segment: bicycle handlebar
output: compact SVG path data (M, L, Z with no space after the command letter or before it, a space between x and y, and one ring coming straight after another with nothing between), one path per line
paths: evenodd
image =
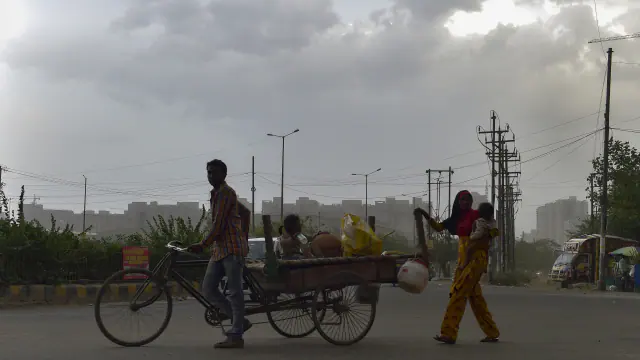
M171 249L169 250L185 253L189 253L188 248L184 246L181 242L177 241L170 241L170 242L166 244L166 248Z
M178 241L171 241L165 245L166 248L173 252L177 252L187 254L191 256L198 257L198 254L193 252L189 251L189 248L184 246L184 244Z

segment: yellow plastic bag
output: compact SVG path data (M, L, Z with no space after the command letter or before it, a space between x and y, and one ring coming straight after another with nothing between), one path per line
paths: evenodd
M379 255L382 253L383 247L382 241L374 232L367 223L363 222L359 217L352 214L345 214L341 220L342 240L345 257Z

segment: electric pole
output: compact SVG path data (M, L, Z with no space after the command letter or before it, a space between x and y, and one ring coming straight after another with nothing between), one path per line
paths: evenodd
M452 187L452 175L454 172L451 167L452 166L449 166L448 175L448 213L450 218L452 211L451 205Z
M609 143L610 121L610 104L611 82L612 59L613 53L612 48L608 48L607 55L607 69L606 96L604 120L605 120L603 142L604 142L603 155L603 167L601 191L601 197L600 212L601 220L600 239L598 261L598 289L601 291L606 291L604 278L605 270L605 260L607 224L608 198ZM640 38L640 33L633 33L635 34L622 35L596 39L590 41L587 43L600 43L609 41L624 40L635 38Z
M496 177L498 173L496 170L496 158L498 158L500 142L496 140L496 136L502 137L500 136L507 131L498 127L496 122L497 116L496 112L492 110L490 113L491 125L490 130L484 130L480 125L477 131L478 135L483 134L485 135L484 143L487 150L486 154L489 158L491 162L491 204L495 207L497 222L500 223L500 211L496 204ZM494 274L497 268L498 252L500 245L493 242L490 248L488 261L489 263L489 269L488 274L489 282L492 282ZM490 134L490 140L487 139L487 134Z
M256 190L255 185L255 156L252 156L252 185L251 189L252 195L252 210L251 208L252 214L252 221L251 219L252 227L252 231L255 237L255 194Z
M590 205L590 227L589 231L594 233L595 225L595 214L594 187L594 178L595 174L591 173L588 180L589 180L590 192L589 191Z
M521 161L517 149L509 150L508 143L515 143L515 134L510 140L505 137L506 133L511 132L508 123L504 129L497 123L498 117L496 112L492 110L490 114L491 126L490 131L478 126L478 135L483 134L485 137L484 142L487 155L491 162L491 201L496 210L496 218L500 232L498 240L491 248L489 260L489 282L493 280L494 273L498 270L504 272L515 268L515 203L520 193L513 190L517 185L517 178L521 172L510 170L510 163ZM510 181L515 177L515 182Z
M438 174L438 180L443 172L449 173L449 195L451 192L451 175L453 171L450 166L448 169L430 169L426 170L427 175L428 179L428 213L430 218L432 218L432 202L431 193L432 177L432 173L437 172ZM432 232L430 226L428 226L428 237L431 242L431 236ZM448 235L446 238L449 243L452 236ZM438 199L438 205L439 203L440 193L441 192L437 191ZM449 202L450 200L450 195L449 196Z
M83 218L82 233L84 234L86 230L86 212L87 192L87 179L85 175L83 175L84 179L84 197L83 214Z
M599 258L598 290L605 291L605 271L606 265L605 261L607 224L608 200L608 184L609 162L609 152L610 112L611 78L612 56L614 51L610 47L607 52L608 56L607 63L606 97L604 119L604 134L603 139L604 143L603 154L603 162L601 199L600 212L601 220Z
M427 184L428 182L428 194L429 208L428 212L431 218L431 193L432 177L432 173L437 172L439 177L444 173L448 173L448 182L449 214L451 211L451 190L452 184L451 179L454 172L450 166L448 169L431 169L425 170L428 178ZM438 191L438 198L440 193Z

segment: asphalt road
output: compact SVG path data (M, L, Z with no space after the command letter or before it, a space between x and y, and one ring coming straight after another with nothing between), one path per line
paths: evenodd
M447 284L432 283L427 291L420 295L409 295L399 289L383 288L376 321L369 335L359 343L346 348L331 345L315 334L303 339L286 339L275 333L268 324L254 326L246 335L246 345L244 350L214 350L211 345L222 338L220 331L205 324L202 310L198 304L190 300L176 303L172 320L166 332L152 344L139 348L121 348L107 341L100 333L94 321L92 307L49 307L0 310L0 359L5 360L142 359L163 360L185 358L195 360L222 357L226 359L292 359L309 360L330 358L334 360L349 359L385 360L392 359L457 359L464 358L501 360L508 359L640 359L640 296L585 295L578 292L545 292L526 289L484 287L487 300L502 333L501 344L480 344L482 335L469 308L462 324L458 344L452 346L437 343L431 339L438 331L441 318L447 299ZM252 319L258 323L264 318L257 316Z

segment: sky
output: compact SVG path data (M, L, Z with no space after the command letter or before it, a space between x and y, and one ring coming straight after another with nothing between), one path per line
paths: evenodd
M561 1L539 0L333 0L4 0L0 2L0 159L9 196L16 197L24 184L27 196L50 208L82 210L84 178L88 185L87 209L122 212L130 201L205 201L209 197L204 164L217 157L229 164L229 182L242 197L251 198L251 157L255 156L256 203L280 195L281 142L266 133L285 134L300 128L285 143L285 202L304 195L324 203L335 203L343 199L365 199L364 178L350 175L383 169L368 178L369 203L389 197L404 198L426 194L426 170L453 167L453 192L465 189L485 193L489 170L478 127L489 129L491 110L497 111L501 126L509 125L522 158L520 187L522 192L516 223L518 232L535 228L535 207L571 195L584 200L591 159L601 153L602 101L607 47L614 47L610 119L614 137L638 145L637 135L617 129L640 129L640 39L588 44L591 39L640 31L640 0Z

